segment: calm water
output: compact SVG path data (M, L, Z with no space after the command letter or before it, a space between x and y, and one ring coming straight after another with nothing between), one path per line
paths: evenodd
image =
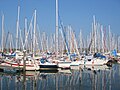
M104 67L100 67L100 69L99 70L93 70L93 68L89 69L85 67L81 69L79 66L77 69L67 70L60 70L57 72L29 72L31 71L22 74L22 73L13 74L0 72L0 90L120 90L120 65L116 64L111 68L109 69L105 69ZM96 68L98 69L98 67Z

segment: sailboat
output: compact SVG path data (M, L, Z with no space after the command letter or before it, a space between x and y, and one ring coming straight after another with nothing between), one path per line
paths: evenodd
M58 67L61 68L65 69L69 69L71 64L71 59L70 61L68 56L65 57L61 58L62 59L58 61Z
M59 58L61 59L59 61L58 52L58 26L59 28L58 23L58 0L56 0L56 33L55 37L56 35L55 40L55 45L56 49L55 47L56 51L55 52L56 56L56 60L53 60L53 61L58 63L58 67L61 68L70 68L70 65L71 61L68 61L63 58ZM68 58L68 57L67 56L67 58Z
M109 61L107 57L104 56L99 53L95 53L94 55L86 55L83 59L83 61L82 59L80 65L90 65L94 66L99 65L103 65L107 64L108 60Z
M18 42L18 36L19 22L19 15L20 7L18 7L18 14L17 27L16 42L16 54L18 54L18 52L20 56L21 54L21 59L18 55L17 58L12 57L8 58L6 58L3 60L5 61L0 64L3 68L3 66L6 67L20 68L24 69L23 68L25 65L25 70L39 70L39 61L35 60L34 57L33 57L26 55L25 56L26 50L25 51L23 47L23 52L20 54L20 51L19 53L17 49L19 48L17 48L18 44L17 46ZM35 41L35 37L36 25L36 11L35 9L34 18L34 40L32 41ZM34 47L32 48L35 48L35 44ZM4 55L5 57L7 56L5 55Z
M0 66L4 67L8 67L17 68L23 69L24 65L24 59L16 60L14 60L14 57L13 59L3 60L5 61L1 63ZM34 61L35 60L27 58L25 65L25 70L31 71L32 70L39 70L39 63Z
M48 59L44 57L40 59L40 65L39 63L40 69L41 70L58 70L58 66L57 63L54 63L52 62Z

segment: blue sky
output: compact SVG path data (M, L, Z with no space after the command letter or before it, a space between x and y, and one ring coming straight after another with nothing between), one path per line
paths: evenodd
M96 21L105 26L111 25L111 31L116 34L120 35L120 0L59 0L59 14L65 26L66 25L71 25L76 33L79 33L80 29L82 29L82 31L84 34L84 35L89 33L91 30L91 24L93 20L93 15L97 16L96 17ZM55 31L55 0L0 0L0 17L4 12L5 20L5 30L6 32L9 31L13 33L17 32L16 31L17 9L18 5L20 5L20 26L23 30L24 28L24 18L26 17L28 20L29 23L35 8L37 11L37 22L40 28L40 31L43 32L43 31L49 34L50 33L54 33ZM2 17L1 17L0 18L0 33L1 31L1 27Z

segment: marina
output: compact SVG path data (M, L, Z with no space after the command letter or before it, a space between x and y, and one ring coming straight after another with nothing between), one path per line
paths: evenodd
M91 70L86 68L80 69L70 69L62 70L55 72L49 71L49 72L31 71L27 71L23 73L5 73L1 72L0 75L0 89L3 90L77 90L81 89L88 90L119 90L120 86L120 69L120 65L116 64L111 68L106 68L97 70L91 69Z
M115 34L113 21L111 25L107 24L101 22L99 19L101 19L99 15L90 14L89 31L79 29L79 31L73 27L74 25L70 24L66 25L65 17L64 19L63 16L64 15L61 11L61 5L62 0L54 0L54 12L55 16L54 17L49 24L54 20L54 31L50 30L50 26L46 32L41 30L41 25L45 21L39 22L42 18L40 16L39 9L35 8L29 16L23 18L22 12L24 11L23 6L19 3L25 1L18 1L18 4L16 8L17 12L16 13L16 20L14 26L17 29L9 30L8 27L6 28L6 13L3 12L1 15L0 44L0 90L119 90L120 88L120 36L119 30ZM43 2L42 0L38 2ZM37 6L39 4L36 4L36 8ZM64 12L65 13L68 11ZM105 17L103 20L104 21Z

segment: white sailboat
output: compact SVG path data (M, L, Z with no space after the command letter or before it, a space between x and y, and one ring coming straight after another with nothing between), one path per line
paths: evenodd
M56 70L57 71L58 70L58 66L57 63L54 63L49 60L50 59L45 58L41 58L40 61L40 65L39 63L40 70L51 70L55 71Z
M55 40L56 43L55 44L56 50L55 54L56 52L56 59L58 58L58 26L59 28L58 23L58 0L56 0L56 33L55 37L56 35ZM53 60L56 61L57 61L58 65L58 67L63 68L70 68L70 63L72 63L67 61L67 60Z
M80 65L81 70L82 69L86 69L94 71L93 70L99 71L97 70L109 70L111 68L106 65L105 65L97 66L99 65L95 66L85 65Z
M22 59L18 60L10 59L12 60L9 59L7 60L3 60L5 61L1 63L0 66L4 67L8 67L17 68L23 69L24 65L24 60ZM27 59L25 64L25 68L26 72L28 69L28 71L39 70L39 62L36 61L36 62L31 58L32 59L28 58Z
M17 50L18 48L18 36L19 22L19 16L20 8L18 5L18 15L17 26L16 41L16 58L13 58L5 59L3 63L1 63L1 65L6 67L9 66L13 67L13 68L17 67L20 68L18 67L23 68L24 67L24 63L25 65L25 70L39 70L39 61L38 61L34 59L34 54L33 57L29 57L29 56L23 54L23 53L25 50L22 52L21 52ZM34 42L33 51L35 48L35 40L36 26L36 11L35 9L34 16L34 38L33 36L34 40L33 39ZM32 52L35 53L35 51ZM25 63L24 62L25 60Z
M71 64L71 61L63 60L64 61L59 61L58 63L58 67L61 68L65 69L69 69Z
M100 56L96 57L92 55L88 55L90 56L85 56L83 59L83 61L82 59L80 65L90 65L94 66L99 65L104 65L108 63L106 62L110 61L104 56Z

